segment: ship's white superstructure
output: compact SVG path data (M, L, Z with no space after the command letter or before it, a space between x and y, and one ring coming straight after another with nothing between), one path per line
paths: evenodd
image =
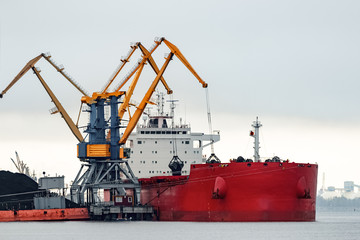
M168 166L174 155L178 156L184 163L182 171L183 176L189 174L191 164L197 164L205 162L206 158L203 154L203 149L211 144L211 142L216 142L220 140L220 136L218 132L215 134L208 134L191 132L190 125L181 123L175 125L173 119L173 114L164 114L162 110L155 116L149 115L144 119L144 123L138 124L136 132L132 133L127 141L127 145L131 150L130 158L128 162L135 175L139 178L143 178L155 176L168 175L172 174ZM163 102L157 105L164 106ZM172 105L172 110L174 105Z

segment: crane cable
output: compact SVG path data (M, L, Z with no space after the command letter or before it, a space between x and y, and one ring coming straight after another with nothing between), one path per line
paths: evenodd
M206 97L207 109L208 122L210 134L210 138L211 144L210 142L211 148L211 153L210 157L206 160L206 163L221 163L221 160L215 155L214 150L214 141L212 129L211 115L210 108L209 97L208 88L205 89L206 93Z
M214 147L213 142L214 144L213 134L211 118L210 105L209 101L209 97L208 88L205 88L206 96L207 112L208 121L210 137L211 141L211 154L214 154Z
M177 151L177 142L176 135L174 129L174 123L175 125L174 120L174 104L173 106L175 100L173 98L173 94L170 94L170 100L172 120L171 124L172 134L172 141L173 153L173 157L178 156Z

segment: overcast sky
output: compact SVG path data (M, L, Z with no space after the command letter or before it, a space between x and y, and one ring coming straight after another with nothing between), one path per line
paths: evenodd
M50 51L54 59L65 66L66 71L90 92L99 91L127 52L131 42L139 41L149 48L155 36L165 37L179 48L199 74L209 85L213 129L221 131L221 142L215 146L216 154L225 162L240 155L252 157L252 140L248 135L252 121L258 116L263 124L261 140L261 156L277 156L299 162L319 163L319 185L322 185L322 173L326 172L326 184L341 187L345 179L360 183L359 167L360 113L358 109L360 82L360 1L305 0L299 1L276 0L198 1L191 0L171 1L47 1L1 0L0 5L0 90L1 92L28 61L41 53ZM45 171L50 174L65 174L68 182L73 179L81 164L76 158L76 140L59 115L50 115L47 111L54 106L36 78L30 71L0 100L0 169L15 170L10 161L16 149L24 161L39 173ZM178 114L191 123L194 132L207 132L205 90L176 58L170 64L164 76L174 93L174 98L179 99ZM72 118L76 119L81 96L43 60L38 64L44 77L68 111ZM140 81L139 91L135 94L140 102L141 91L148 87L154 76L148 65ZM159 66L164 62L163 54L169 52L163 44L155 55ZM140 55L135 54L129 68Z

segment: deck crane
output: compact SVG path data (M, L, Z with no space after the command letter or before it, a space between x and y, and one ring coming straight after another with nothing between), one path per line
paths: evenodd
M34 170L33 173L30 173L30 169L25 162L21 160L16 150L15 152L16 157L16 161L12 158L10 158L13 163L18 171L20 173L24 174L33 179L36 181L37 181L36 175Z
M160 70L156 69L155 61L149 60L154 48L147 52L139 45L145 53L140 63L136 66L137 70L129 73L133 75L136 71L135 81L137 81L141 73L142 68L146 61L152 61L151 65L157 74L151 85L128 123L122 136L120 136L120 123L119 110L120 98L128 93L120 91L121 87L116 88L114 92L109 93L104 91L100 93L95 92L91 97L83 97L81 101L89 106L90 121L85 131L89 134L88 140L78 144L78 157L81 161L85 162L79 171L71 187L71 192L72 200L78 203L84 203L86 194L87 202L96 203L96 197L99 190L104 189L110 189L112 197L121 196L125 194L129 188L133 190L135 204L140 204L140 186L126 159L129 154L129 149L124 148L125 143L138 122L159 82L163 80L163 75L169 63L176 54L206 89L207 85L198 75L178 49L163 38L156 42L156 47L163 41L168 44L171 51L166 57L165 61ZM104 115L104 107L110 107L110 121L106 121ZM110 137L108 138L105 133L106 129L110 130ZM135 87L135 82L132 87L132 91Z
M58 66L51 58L51 55L43 53L30 60L19 73L1 93L0 98L2 98L7 91L25 74L31 69L32 69L34 73L40 81L43 86L55 105L57 107L51 110L51 115L59 112L72 132L79 142L82 142L84 139L76 124L72 120L60 102L45 81L40 74L40 69L34 66L41 58L44 58L59 72L77 89L84 95L87 96L87 93L64 71L64 67L61 65Z
M17 169L19 173L20 173L30 176L30 171L28 166L21 160L20 159L19 155L18 155L17 151L15 151L16 157L16 162L11 158L10 158L13 163Z

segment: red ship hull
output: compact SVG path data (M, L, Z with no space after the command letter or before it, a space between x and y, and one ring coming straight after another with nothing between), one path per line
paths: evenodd
M61 221L68 220L85 220L90 219L89 213L87 208L66 208L64 209L44 209L34 210L36 209L28 210L22 210L14 211L10 210L4 211L0 211L0 222L4 222L27 221L58 221L63 220Z
M191 166L190 176L182 176L155 177L140 179L142 185L141 196L141 203L153 206L156 212L157 219L161 221L224 221L228 222L247 221L315 221L316 194L318 165L314 164L303 164L284 162L251 162L232 163L198 164Z

